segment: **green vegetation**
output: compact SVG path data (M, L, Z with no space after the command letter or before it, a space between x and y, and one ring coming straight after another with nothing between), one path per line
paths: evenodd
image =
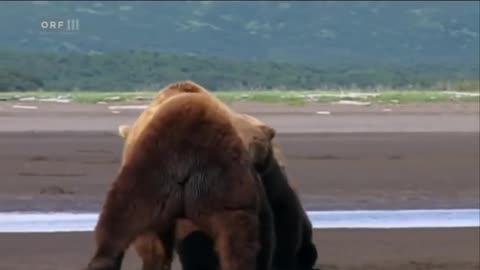
M235 90L267 90L241 93L252 99L264 102L284 102L302 105L304 99L299 91L335 91L343 89L356 89L355 91L381 91L382 95L366 99L377 102L421 100L426 101L451 99L450 94L432 94L428 91L479 91L479 67L480 5L478 1L465 2L311 1L268 2L252 1L223 2L219 1L140 2L124 1L82 2L62 1L11 1L0 9L0 92L17 92L54 89L72 93L77 101L94 102L112 95L128 100L128 91L154 91L172 82L186 79L196 81L210 90L215 91L226 100L236 100L240 94L228 92ZM48 31L40 27L41 21L78 19L81 25L78 31ZM321 102L337 100L335 96L321 95L315 98ZM478 97L458 96L458 100L478 100ZM295 90L282 93L274 90Z
M337 101L339 90L382 93L380 95L354 98L372 102L446 101L451 99L465 101L478 101L478 96L451 94L444 91L479 92L479 67L480 5L479 1L463 2L407 2L369 1L349 2L335 1L245 2L198 1L142 2L120 1L98 2L12 1L0 8L0 93L10 96L38 89L42 95L52 96L70 94L77 102L96 102L115 95L119 101L128 101L141 94L148 95L168 84L180 80L192 80L217 93L224 100L231 101L243 98L263 102L283 102L302 105L306 99L322 102ZM79 19L80 31L47 31L39 26L43 20L56 20ZM47 91L54 88L62 93Z
M316 102L320 103L344 101L354 101L368 103L380 103L391 104L417 102L445 102L449 101L462 102L480 102L479 93L475 92L428 91L426 90L418 91L397 91L387 90L376 92L359 92L354 90L338 91L297 91L269 90L247 91L233 90L231 91L221 91L215 92L216 96L225 102L229 103L237 101L251 101L265 103L281 103L293 105L303 105L309 102ZM100 102L115 103L127 103L136 101L141 98L141 103L145 103L145 100L149 100L157 93L152 91L126 92L70 92L52 91L48 92L38 91L29 91L27 92L6 92L0 93L0 100L22 100L22 98L33 98L37 99L52 98L59 98L75 102L84 103L96 103Z
M64 54L0 51L0 91L23 91L41 89L59 89L63 91L103 91L156 90L172 82L186 79L196 81L212 91L234 89L246 90L253 89L285 89L308 90L351 88L369 89L425 89L474 91L478 90L478 80L479 66L418 65L409 66L397 65L375 65L371 66L349 65L324 66L260 61L241 61L216 58L203 58L191 56L162 54L153 52L118 52L99 55L88 55L76 53Z

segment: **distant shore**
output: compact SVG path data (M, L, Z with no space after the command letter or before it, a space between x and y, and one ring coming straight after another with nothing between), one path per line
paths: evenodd
M480 93L476 91L442 91L402 89L396 90L382 90L376 91L357 89L348 89L344 90L338 90L298 91L276 90L266 90L218 91L213 93L225 102L246 101L250 101L264 103L280 103L294 105L304 105L310 103L333 103L357 105L382 104L420 103L453 102L471 102L478 103L480 100ZM67 103L73 102L82 103L89 103L120 102L127 103L149 100L157 93L153 91L143 92L144 91L121 92L105 92L77 91L73 92L51 91L28 91L24 92L0 92L0 101L33 101Z

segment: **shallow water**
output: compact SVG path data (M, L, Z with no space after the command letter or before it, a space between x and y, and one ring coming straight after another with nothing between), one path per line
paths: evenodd
M417 228L445 228L480 227L480 209L417 209L415 210L366 210L344 211L309 211L308 214L314 228ZM0 232L7 233L48 232L69 232L92 231L98 219L98 213L78 213L56 212L47 213L45 212L5 212L0 214Z

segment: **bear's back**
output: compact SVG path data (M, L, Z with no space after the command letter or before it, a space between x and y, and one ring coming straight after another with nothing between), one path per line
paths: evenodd
M177 151L189 144L190 148L184 150L191 152L193 148L202 150L210 156L222 154L219 150L238 149L234 152L246 152L238 133L232 123L229 112L224 109L218 102L207 95L200 95L193 93L180 93L165 100L159 104L153 104L142 113L132 127L126 140L124 152L124 161L126 160L137 151L143 152L147 151L151 148L158 148L161 144L165 148L179 148L171 151Z

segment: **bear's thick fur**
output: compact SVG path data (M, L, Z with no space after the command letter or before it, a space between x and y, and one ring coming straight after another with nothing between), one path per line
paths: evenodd
M281 168L281 164L274 158L265 171L260 174L274 215L275 231L275 249L272 266L274 270L312 270L317 260L318 256L317 250L312 239L312 225L295 192L289 184L285 170ZM177 224L177 233L175 237L177 244L177 251L179 258L184 270L205 270L218 269L218 259L211 239L186 220L184 224Z
M150 239L153 231L162 244L146 244L147 249L153 246L157 248L152 254L163 254L171 261L171 255L167 248L175 235L175 227L177 220L186 219L190 221L202 232L213 240L219 264L222 270L241 270L270 269L271 265L274 236L272 213L249 152L237 129L232 122L231 112L209 96L190 93L180 93L146 109L134 124L125 140L124 150L121 167L108 193L95 229L95 236L97 245L95 253L88 265L88 270L119 270L123 259L124 252L134 240Z
M317 250L312 239L312 225L294 190L289 184L285 169L281 168L280 163L274 158L272 152L272 157L269 158L270 162L265 169L260 174L274 216L275 230L275 250L273 260L273 269L278 270L312 270L317 260L318 256ZM176 235L177 247L177 251L184 270L202 270L217 269L218 265L218 260L213 248L213 243L210 238L196 229L195 226L187 221L183 221L181 224L177 224L177 231Z
M261 133L257 127L261 127L268 130L268 126L254 117L244 114L239 114L231 111L234 125L238 128L244 142L249 148L252 158L257 161L257 171L261 173L262 182L267 192L267 197L271 205L274 215L276 235L276 250L274 258L275 269L311 269L317 260L317 252L312 240L312 226L294 190L289 183L285 168L285 159L279 146L272 142L273 146L267 141L274 137L271 134L270 138L265 138L265 132ZM197 230L191 222L185 220L177 224L177 251L183 266L184 270L191 270L216 269L214 264L217 260L213 251L212 240ZM209 92L193 82L188 81L173 84L168 86L159 92L151 104L160 104L170 97L184 92L205 94L214 97ZM119 134L124 138L128 137L129 131L128 126L119 126ZM146 256L142 254L143 250L136 249L144 261ZM147 268L154 270L162 268ZM263 163L259 161L268 161ZM144 240L140 239L140 243Z
M276 233L276 245L274 254L273 265L274 269L279 270L286 270L290 269L303 270L311 270L315 264L318 256L317 251L312 238L312 225L295 191L290 185L286 171L281 165L275 157L272 150L267 159L269 163L265 165L264 170L259 171L260 176L267 195L268 200L274 216L274 221Z
M220 108L229 115L243 142L247 147L252 158L257 164L263 162L268 152L271 147L272 141L275 135L275 130L257 119L245 114L239 114L233 111L227 106L208 91L199 85L191 81L180 81L169 85L159 91L149 106L138 118L131 128L125 125L119 126L119 133L125 140L126 145L134 142L138 132L143 131L145 123L148 123L152 115L153 109L176 95L184 93L191 93L202 94L206 96ZM129 148L125 146L124 155Z

